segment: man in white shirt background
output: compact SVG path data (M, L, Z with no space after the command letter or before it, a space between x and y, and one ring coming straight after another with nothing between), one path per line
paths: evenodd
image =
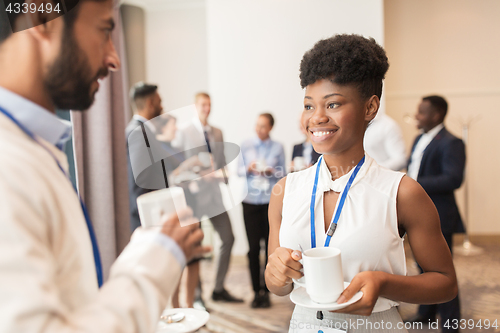
M417 126L423 132L415 139L408 167L408 176L418 181L432 200L436 207L440 218L442 232L451 252L452 250L452 237L454 233L461 233L465 231L459 211L454 196L454 191L460 187L463 181L465 164L465 149L463 141L447 131L443 123L447 113L448 105L445 99L440 96L433 95L424 97L419 105L416 116ZM442 326L447 322L451 323L453 319L460 321L460 307L458 295L452 300L443 304L431 305L420 305L417 315L408 321L428 323L434 321L438 312L441 317L441 329L445 332L457 332L459 329L453 329L451 325L447 328Z
M375 119L370 123L365 133L364 142L364 146L367 153L372 158L380 165L392 170L398 171L406 167L407 159L405 144L401 130L397 123L390 117L383 112L379 112Z
M108 281L99 289L102 280L100 258L91 222L68 177L66 157L61 150L70 129L55 116L55 109L85 110L91 106L99 86L98 80L107 76L109 70L116 70L121 66L109 34L114 29L113 12L113 1L82 0L75 8L76 1L65 1L68 9L75 7L62 17L38 9L47 3L35 0L37 10L24 14L20 11L5 11L14 2L0 2L0 227L0 331L4 333L41 332L152 332L176 285L186 261L206 250L198 245L204 234L194 225L180 227L177 215L166 219L160 230L138 231L112 267Z

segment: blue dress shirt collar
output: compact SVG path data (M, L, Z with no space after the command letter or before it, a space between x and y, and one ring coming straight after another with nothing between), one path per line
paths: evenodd
M255 137L254 138L254 144L258 146L262 145L267 146L271 142L271 138L269 136L266 140L262 140L257 136Z
M40 106L4 88L0 87L0 105L10 113L13 117L34 134L61 149L67 141L71 138L72 130L72 126L70 122L60 119L54 114Z

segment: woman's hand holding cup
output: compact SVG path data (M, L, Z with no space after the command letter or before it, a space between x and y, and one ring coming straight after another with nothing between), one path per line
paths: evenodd
M380 294L381 288L384 282L384 276L386 273L375 271L365 271L357 274L353 279L348 287L342 293L337 302L340 304L348 301L359 291L363 291L363 297L358 301L342 309L333 312L345 313L369 316L372 312Z
M300 251L282 247L279 247L269 256L265 274L266 276L266 283L269 289L275 294L283 296L291 292L293 279L299 280L303 275L301 271L302 265L299 261L302 257L301 252Z

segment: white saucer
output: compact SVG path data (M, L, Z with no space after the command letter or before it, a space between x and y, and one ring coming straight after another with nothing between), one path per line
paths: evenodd
M344 303L340 304L336 302L330 303L317 303L311 300L310 296L307 293L305 288L301 287L295 289L291 292L290 297L291 301L295 304L307 308L317 310L325 310L332 311L341 309L346 307L360 300L364 293L360 291L353 296L350 300ZM350 283L348 282L344 282L344 290Z
M191 308L175 308L163 311L162 315L170 315L181 312L185 314L185 318L180 322L168 324L163 321L160 321L157 326L156 333L184 333L193 332L205 325L208 321L210 316L207 311L199 310Z

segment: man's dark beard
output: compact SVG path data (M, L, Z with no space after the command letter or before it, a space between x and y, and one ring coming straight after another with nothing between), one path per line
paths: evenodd
M58 109L65 110L86 110L93 104L95 93L91 93L91 89L92 83L96 81L98 77L102 77L107 76L108 72L106 68L100 70L95 76L89 77L92 74L88 60L78 46L74 37L72 29L66 29L63 35L61 51L58 57L50 68L48 75L44 81L45 86L54 104Z

